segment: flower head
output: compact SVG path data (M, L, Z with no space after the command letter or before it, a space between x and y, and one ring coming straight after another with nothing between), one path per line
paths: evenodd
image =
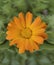
M48 39L47 38L47 34L45 33L46 27L47 25L43 22L42 21L40 17L39 16L36 18L35 19L32 23L32 17L33 17L32 13L28 12L27 12L25 17L24 14L22 12L18 14L18 17L14 17L12 21L11 20L7 27L8 32L7 30L6 35L7 33L6 39L10 41L10 46L14 45L15 43L16 45L16 47L19 48L19 53L24 53L25 51L26 50L32 52L35 50L39 50L39 45L42 44L43 44L44 40Z

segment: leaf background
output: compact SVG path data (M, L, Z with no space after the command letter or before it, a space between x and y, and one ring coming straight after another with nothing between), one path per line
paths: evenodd
M0 0L0 65L54 65L54 1L52 0ZM46 32L47 32L48 36L48 40L44 42L44 44L40 46L40 50L38 51L34 51L34 53L25 52L24 54L19 54L17 48L15 46L11 47L9 45L9 41L8 41L5 39L6 35L6 29L7 25L11 19L15 16L17 16L20 11L21 13L21 11L25 13L29 11L33 13L35 19L36 16L41 16L41 17L48 25Z

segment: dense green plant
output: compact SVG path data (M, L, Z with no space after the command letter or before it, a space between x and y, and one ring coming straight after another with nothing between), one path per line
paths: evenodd
M0 0L0 65L54 65L54 1L52 0ZM47 32L48 36L48 40L44 42L44 44L40 46L40 50L38 51L36 51L33 53L32 54L28 52L23 53L25 54L19 54L16 47L15 49L15 46L11 47L9 45L9 41L8 41L5 39L6 35L6 28L8 23L13 17L18 15L19 12L22 12L27 13L25 12L29 11L33 13L35 19L36 16L41 16L42 19L48 24L46 32Z

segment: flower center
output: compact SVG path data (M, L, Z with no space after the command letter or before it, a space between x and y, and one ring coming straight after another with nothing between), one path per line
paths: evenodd
M21 31L21 36L28 39L29 38L31 37L32 33L32 31L28 28L26 28Z

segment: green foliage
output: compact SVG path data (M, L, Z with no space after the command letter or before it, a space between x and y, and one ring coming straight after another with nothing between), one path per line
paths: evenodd
M46 9L47 9L48 5L49 2L46 0L28 0L28 3L31 10L35 16L42 14L40 12Z
M49 8L48 6L49 14L54 14L54 1L52 0L50 0L49 3Z
M52 0L0 0L0 65L54 65L54 1ZM18 49L14 46L10 47L9 44L9 40L8 42L5 38L6 36L6 28L8 23L13 17L18 15L19 12L24 12L25 13L29 11L32 12L34 16L33 18L35 18L37 16L41 16L41 17L43 20L44 21L48 24L46 32L47 32L48 36L48 40L44 42L44 44L40 46L40 50L39 51L35 51L34 53L25 52L24 54L20 54L18 53Z
M2 44L5 40L6 35L4 31L0 31L0 44Z
M13 7L17 9L19 13L20 12L23 11L21 12L26 12L27 10L27 6L25 0L12 0Z
M48 25L53 32L54 30L54 14L52 15L47 16Z
M4 16L3 18L0 14L0 31L3 27L4 29Z
M50 31L49 33L48 31L48 41L50 44L54 44L54 31Z
M10 49L8 51L7 49L2 51L0 49L0 65L16 65L14 64L19 65L26 65L27 62L27 65L34 65L32 64L37 65L49 65L47 64L52 65L54 64L53 61L54 63L54 54L52 49L52 51L44 50L42 52L40 51L30 54L29 58L24 58L25 57L25 53L24 55L19 55L21 54L15 53L17 52L12 50L11 52ZM28 57L28 55L26 56ZM25 62L26 62L26 63L25 64Z
M50 15L52 16L47 16L48 26L48 32L47 30L48 36L48 42L52 44L54 44L54 15Z

